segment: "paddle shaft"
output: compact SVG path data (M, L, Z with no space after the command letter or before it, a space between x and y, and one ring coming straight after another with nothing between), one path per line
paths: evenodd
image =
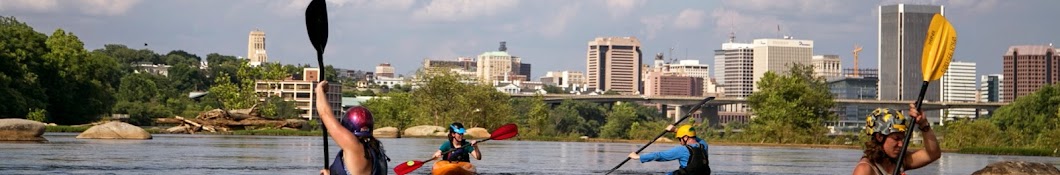
M676 122L672 125L676 125L679 124L688 118L696 111L700 109L705 103L714 99L714 97L708 97L689 110L687 111L686 115L681 118ZM655 137L646 144L638 149L635 153L639 153L643 151L647 147L652 144L658 139L665 135L665 134L670 131L664 131ZM610 170L605 174L609 174L616 170L622 166L626 163L632 159L628 157L626 159L616 166Z
M322 132L322 138L324 150L323 154L324 156L324 169L328 169L329 160L328 155L329 157L329 153L328 136L327 128L323 121L323 119L320 119L320 121ZM323 75L323 62L323 53L321 52L317 52L317 60L321 70L318 73L318 81L324 79L319 75ZM327 89L327 86L322 88ZM316 99L319 100L321 99Z
M912 134L918 124L917 123L915 118L912 119L908 125L909 126L905 137L903 142L903 146L900 152L894 173L894 175L899 175L903 168L904 168L904 164L903 164L908 148L910 144L910 140L913 134ZM921 108L927 89L929 85L929 81L924 81L918 98L915 104L915 108L916 112L921 112L920 108ZM919 114L922 116L925 114L921 113Z

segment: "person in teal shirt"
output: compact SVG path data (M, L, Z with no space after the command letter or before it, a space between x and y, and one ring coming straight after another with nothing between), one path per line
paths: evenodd
M710 174L710 170L708 157L708 149L709 145L703 140L695 136L694 128L690 125L682 125L676 132L675 136L679 141L680 145L665 151L648 153L640 155L635 152L629 154L630 158L640 160L641 163L653 161L669 161L678 160L680 167L678 170L668 173L668 175L704 174ZM669 125L666 131L673 131L674 125Z
M464 137L466 130L462 124L463 123L455 122L450 125L448 137L448 141L443 143L436 152L433 157L448 161L469 162L472 157L477 160L481 160L481 156L480 152L477 148L477 141L472 141L468 142Z

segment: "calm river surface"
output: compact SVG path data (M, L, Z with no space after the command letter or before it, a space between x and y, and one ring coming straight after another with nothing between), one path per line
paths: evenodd
M45 137L51 141L44 143L10 143L0 142L0 174L316 174L322 166L322 150L320 137L271 136L176 135L156 134L153 140L101 140L75 139L76 133L46 133ZM638 148L639 144L614 143L548 142L526 141L490 141L481 145L483 160L473 161L482 174L602 174L622 161L628 153ZM710 146L710 161L715 174L849 174L861 154L861 150L731 146ZM993 162L1008 160L1032 161L1060 165L1060 158L1044 157L979 155L944 153L941 159L929 166L908 172L910 174L969 174ZM444 139L405 138L401 139L381 139L391 159L390 168L412 159L422 160L428 158ZM617 171L621 174L661 174L677 168L677 162L656 162L642 163L631 161ZM671 148L675 144L654 144L645 151L657 151ZM430 164L413 173L419 174L429 174ZM333 143L330 149L332 157L339 149Z

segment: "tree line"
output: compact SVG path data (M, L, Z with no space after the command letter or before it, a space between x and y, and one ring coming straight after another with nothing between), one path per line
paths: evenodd
M521 137L564 138L576 138L581 136L622 139L647 139L655 135L639 132L650 126L653 134L664 128L667 120L654 108L631 103L602 104L569 100L554 105L546 104L541 96L530 98L512 98L508 95L497 90L490 84L479 82L472 78L458 75L443 69L429 69L418 71L416 80L420 86L410 91L391 91L362 103L372 111L380 127L395 127L401 130L418 125L446 126L452 122L462 122L468 127L480 127L491 129L507 123L517 123L521 128Z
M258 103L264 116L272 118L296 118L298 111L292 102L287 102L278 97L269 98L260 103L253 89L255 80L278 80L293 74L300 74L307 65L286 65L267 63L257 67L249 67L246 59L214 53L207 54L205 58L178 49L162 55L147 49L135 49L119 44L108 44L101 48L89 52L74 33L56 29L50 36L37 32L31 27L13 17L0 17L0 100L0 118L23 118L60 124L81 124L96 121L114 114L128 114L130 123L141 125L152 125L155 118L176 116L195 117L199 112L220 108L228 109L247 108ZM170 65L167 75L148 73L137 73L139 64L155 65L160 64ZM209 91L209 95L199 100L188 98L188 93L193 91ZM334 81L339 79L334 68L327 66L324 74L326 79ZM200 67L204 59L208 64L204 69Z

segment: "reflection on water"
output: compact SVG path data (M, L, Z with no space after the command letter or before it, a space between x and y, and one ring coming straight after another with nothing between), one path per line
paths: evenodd
M99 140L75 139L76 133L46 133L45 137L51 142L43 143L0 143L0 174L258 174L315 174L321 167L323 162L319 137L233 136L209 135L154 135L154 140ZM640 144L518 141L491 141L481 145L483 159L473 161L481 173L488 174L602 174L625 159L626 154L639 148ZM715 174L848 174L861 156L861 150L726 146L710 146L710 163ZM1008 160L1020 160L1060 164L1060 158L1043 157L977 155L945 153L939 161L921 169L910 171L909 174L969 174L993 162ZM391 167L408 160L423 160L429 157L444 139L405 138L401 139L381 139L391 159ZM633 159L618 170L615 174L662 174L677 168L677 162L656 162L642 163ZM659 151L672 148L675 144L655 144L644 151ZM420 175L429 173L429 165L415 172ZM338 147L332 143L331 156L338 152Z

